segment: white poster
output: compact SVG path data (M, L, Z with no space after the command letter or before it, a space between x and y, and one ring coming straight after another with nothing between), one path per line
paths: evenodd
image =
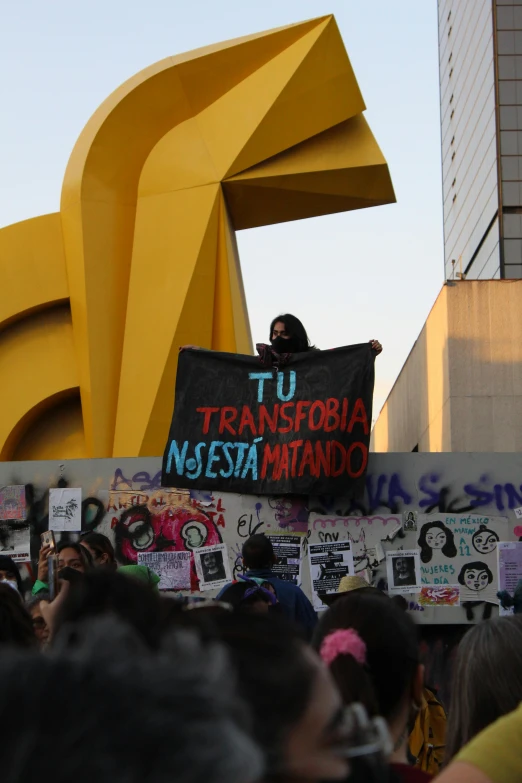
M418 514L417 542L420 549L422 583L427 584L457 584L461 585L460 596L461 602L472 601L484 601L499 604L496 596L499 581L498 572L497 543L509 539L509 530L508 519L501 517L491 517L474 514L436 514L426 515Z
M53 488L49 490L49 529L58 532L81 532L81 518L82 488Z
M412 593L420 590L421 586L420 555L420 550L399 550L386 553L388 586L388 593L393 594Z
M11 520L13 521L0 521L0 554L9 556L16 562L25 562L30 561L30 526L28 522Z
M220 589L232 580L226 544L219 544L194 550L194 556L196 571L199 581L199 586L201 591Z
M330 541L338 542L348 540L351 544L355 573L365 577L378 567L384 558L383 542L392 541L402 529L403 525L402 517L398 515L381 515L370 517L339 517L323 515L312 513L310 517L310 543L326 543Z
M138 564L146 566L161 578L158 586L159 590L190 590L190 566L191 556L190 552L182 551L167 551L165 552L142 552L138 553Z
M319 595L337 593L341 578L345 576L354 575L354 564L352 546L350 540L320 544L310 544L308 549L313 598L313 604L316 611L321 611L327 608Z
M277 563L272 566L271 570L278 578L292 582L297 585L301 584L301 559L302 537L289 535L269 535L268 537L272 544Z

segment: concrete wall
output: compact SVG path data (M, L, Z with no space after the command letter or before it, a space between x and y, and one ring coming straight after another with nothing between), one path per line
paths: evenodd
M372 435L372 449L378 452L395 451L410 451L418 446L419 451L483 452L488 451L512 452L522 450L522 316L520 306L522 294L522 281L494 280L474 281L464 280L447 283L441 291L415 344L377 420Z
M234 495L227 493L196 493L191 500L190 519L203 519L227 543L232 571L236 576L241 570L241 544L254 532L277 533L293 531L303 534L305 554L308 540L315 541L316 529L307 519L308 510L343 523L338 517L347 518L356 527L364 520L367 525L376 517L383 523L410 510L422 513L461 514L479 514L485 520L489 517L506 517L510 539L521 536L513 509L522 506L522 454L422 454L371 454L364 498L354 505L340 498L311 498L307 507L304 499L289 499ZM140 541L151 535L150 549L173 548L172 543L176 538L176 526L187 521L186 517L178 518L178 512L186 513L186 503L183 509L158 502L166 493L160 488L161 458L137 458L131 459L76 460L60 464L56 461L0 463L0 485L26 484L27 512L32 534L32 556L37 556L40 532L47 527L48 489L56 486L60 477L69 487L82 487L84 529L93 528L114 538L122 562L135 562L138 554L129 536L121 538L121 530L141 526ZM466 616L463 608L445 609L421 608L415 604L410 608L420 623L465 624ZM407 533L404 537L382 543L385 549L417 548L417 533ZM303 568L303 588L309 592L309 575L306 563ZM386 578L384 561L376 576L378 581ZM480 620L481 610L474 618Z

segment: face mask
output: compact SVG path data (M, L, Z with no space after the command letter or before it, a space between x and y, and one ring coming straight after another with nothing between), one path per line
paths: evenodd
M299 341L297 337L283 338L279 336L271 341L272 348L279 354L290 353L295 353L299 351Z
M0 584L7 585L14 589L17 593L18 591L18 586L16 581L12 580L4 580L0 582Z

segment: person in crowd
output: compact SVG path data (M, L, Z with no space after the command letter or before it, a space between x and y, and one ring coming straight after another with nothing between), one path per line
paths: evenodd
M71 568L81 573L85 573L93 567L92 558L88 549L75 542L65 541L60 541L56 547L58 571L65 568ZM48 546L42 546L39 555L37 579L32 589L32 594L36 595L41 592L49 592L48 575L48 557L52 553L52 549Z
M437 778L437 783L518 783L522 778L522 753L520 739L522 732L522 703L516 710L497 720L471 740Z
M45 620L42 614L41 605L41 601L50 602L50 597L48 593L41 591L38 595L31 598L26 602L26 608L31 618L34 632L39 647L43 649L47 646L49 639L49 629Z
M424 668L420 663L417 631L413 620L396 604L380 595L364 591L354 591L347 596L338 600L324 613L314 636L314 646L330 669L346 705L356 702L362 703L370 716L381 715L387 722L394 746L391 763L393 773L400 781L423 781L431 779L425 772L409 766L407 753L409 729L422 703Z
M179 633L171 638L165 651L154 653L143 646L128 627L109 618L101 618L78 630L75 648L58 644L45 656L35 652L0 653L0 719L2 726L2 783L72 783L117 783L163 783L174 780L178 783L254 783L262 778L263 757L249 733L249 713L236 694L226 653L217 643L203 645L195 634Z
M23 603L21 594L3 581L0 585L0 649L9 646L20 648L36 648L37 642L31 618Z
M451 704L448 720L448 735L445 762L449 762L476 735L499 718L515 709L522 700L522 617L518 615L496 618L478 624L466 633L459 645L454 668Z
M161 580L157 574L145 565L135 565L133 564L120 567L119 570L119 574L143 582L157 592L159 583Z
M274 588L269 582L259 584L259 580L241 580L226 587L221 594L220 600L231 605L235 611L241 612L266 613L278 606Z
M295 316L290 314L282 314L273 319L270 325L269 338L270 345L277 354L306 352L312 350L317 350L311 343L304 326L300 320ZM373 339L369 341L372 349L378 354L382 352L382 346L379 341Z
M282 610L290 619L301 627L309 639L317 623L317 616L312 605L300 587L291 582L280 579L271 569L278 562L270 539L262 534L254 534L243 544L242 551L243 564L247 578L261 579L273 586ZM218 599L222 599L223 593L230 585L226 585L218 595Z
M0 583L7 583L12 587L18 591L21 596L23 595L23 582L18 568L15 562L9 557L4 555L0 555Z
M229 652L238 682L239 693L251 708L253 715L253 736L264 752L267 768L265 780L292 781L296 783L345 780L348 772L348 765L343 753L346 740L340 696L328 672L314 652L309 648L283 619L257 614L225 614L215 617L218 636Z
M98 532L91 531L81 536L80 545L88 550L92 559L94 567L102 567L109 568L113 570L117 569L117 564L113 545L108 537Z

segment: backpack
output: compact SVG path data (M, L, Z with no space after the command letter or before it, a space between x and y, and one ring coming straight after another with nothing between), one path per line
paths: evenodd
M424 772L436 776L441 770L444 758L446 739L446 723L447 719L445 711L442 705L431 690L424 687L422 705L409 738L409 748L410 752L416 760L415 766Z

